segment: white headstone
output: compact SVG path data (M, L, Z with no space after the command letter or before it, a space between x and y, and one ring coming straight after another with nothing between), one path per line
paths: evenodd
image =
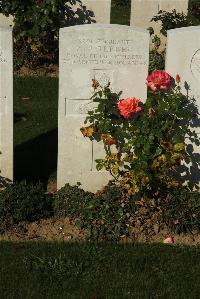
M174 77L178 74L180 75L182 84L182 92L190 97L195 99L198 108L200 113L200 26L192 26L188 27L170 30L168 32L167 44L166 63L166 71ZM196 160L196 170L194 166L191 170L195 173L192 179L197 181L197 184L200 180L200 168ZM200 164L200 146L193 144L194 152L196 152L196 158L199 159ZM197 133L199 137L199 143L200 141L200 124L198 124L196 128L194 128Z
M132 26L136 26L144 28L148 28L151 27L154 29L154 33L160 37L161 37L162 46L160 47L165 47L166 38L165 37L160 35L160 31L161 27L159 23L155 22L151 22L151 19L156 15L157 15L160 10L170 12L175 9L177 12L187 14L188 4L188 0L131 0L131 12L130 25Z
M0 14L0 27L13 27L13 17L11 15L8 17L4 16L6 15Z
M13 62L12 33L12 29L4 27L0 27L0 171L0 175L9 179L13 180Z
M58 143L58 189L67 183L74 184L81 182L83 188L91 191L95 191L103 187L108 181L110 177L106 172L100 172L96 170L95 159L106 157L105 155L102 143L94 141L92 146L91 142L88 138L84 138L80 130L83 125L87 112L92 107L90 99L94 92L91 86L92 79L96 79L103 85L107 84L110 80L112 90L115 92L123 91L122 97L127 97L134 96L144 100L146 99L146 88L145 83L148 72L149 50L149 33L144 30L127 26L113 25L90 25L83 25L64 28L60 30L60 42L59 49L60 53L59 96L59 114Z
M94 14L94 18L93 19L97 22L95 23L110 24L111 5L111 0L82 0L82 2L86 7L87 10L91 10Z

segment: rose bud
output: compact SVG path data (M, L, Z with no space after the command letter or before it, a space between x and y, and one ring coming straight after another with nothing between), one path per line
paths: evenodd
M176 77L176 81L179 85L180 82L180 78L181 79L179 74L177 74Z

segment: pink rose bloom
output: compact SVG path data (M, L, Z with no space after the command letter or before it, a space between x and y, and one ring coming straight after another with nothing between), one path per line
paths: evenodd
M131 98L129 98L121 100L117 105L121 115L125 118L130 118L132 114L132 113L139 112L143 109L139 106L139 103L142 102L138 99L133 97Z
M152 89L154 91L156 91L159 87L162 90L166 90L168 86L171 82L172 78L169 74L162 70L154 70L149 76L148 74L147 81L146 85Z

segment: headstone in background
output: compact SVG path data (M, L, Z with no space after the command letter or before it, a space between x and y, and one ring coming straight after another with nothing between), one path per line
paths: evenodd
M13 57L12 34L12 29L4 27L0 27L0 172L0 176L8 178L12 180L13 178Z
M8 17L7 17L2 14L0 14L0 27L13 27L13 17L11 15Z
M83 25L64 28L60 30L59 60L59 109L58 148L58 189L68 183L72 185L81 182L83 189L91 191L96 191L106 185L111 176L106 172L96 170L95 159L106 157L105 155L102 142L91 142L88 138L84 138L80 130L83 125L88 110L91 110L93 106L90 99L93 94L92 79L98 80L101 85L106 85L110 80L111 84L111 89L115 92L123 91L122 98L133 96L146 100L146 88L145 83L148 72L149 50L149 33L143 29L126 26L93 24L91 25Z
M111 0L82 0L82 2L86 7L87 10L91 10L94 14L94 20L98 23L106 24L110 24L111 6Z
M196 104L200 113L200 26L192 26L188 27L170 30L168 32L167 44L166 63L166 71L174 77L179 74L181 78L181 82L182 92L190 97L196 99ZM198 135L197 144L193 143L194 144L188 146L189 153L194 153L193 158L192 164L190 164L189 173L186 172L184 176L185 180L192 183L200 183L200 147L198 144L200 141L200 125L194 116L192 129L196 131Z
M177 12L187 14L188 4L188 0L131 0L131 12L130 25L133 26L139 26L137 27L147 28L152 27L154 30L155 34L159 36L161 39L161 50L165 49L166 39L165 37L160 35L160 31L161 27L157 22L151 22L151 19L156 15L157 15L160 10L170 12L175 9Z

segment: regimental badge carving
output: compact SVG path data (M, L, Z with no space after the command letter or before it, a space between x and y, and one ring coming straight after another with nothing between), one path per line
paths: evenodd
M113 73L113 71L111 70L99 69L95 69L94 72L94 76L95 80L97 80L99 82L100 86L104 88L104 87L108 85L108 83L112 81Z
M87 111L93 110L94 106L94 105L93 101L87 101L86 103L80 104L77 106L75 110L77 110L75 111L79 113L77 114L86 114L89 112Z

